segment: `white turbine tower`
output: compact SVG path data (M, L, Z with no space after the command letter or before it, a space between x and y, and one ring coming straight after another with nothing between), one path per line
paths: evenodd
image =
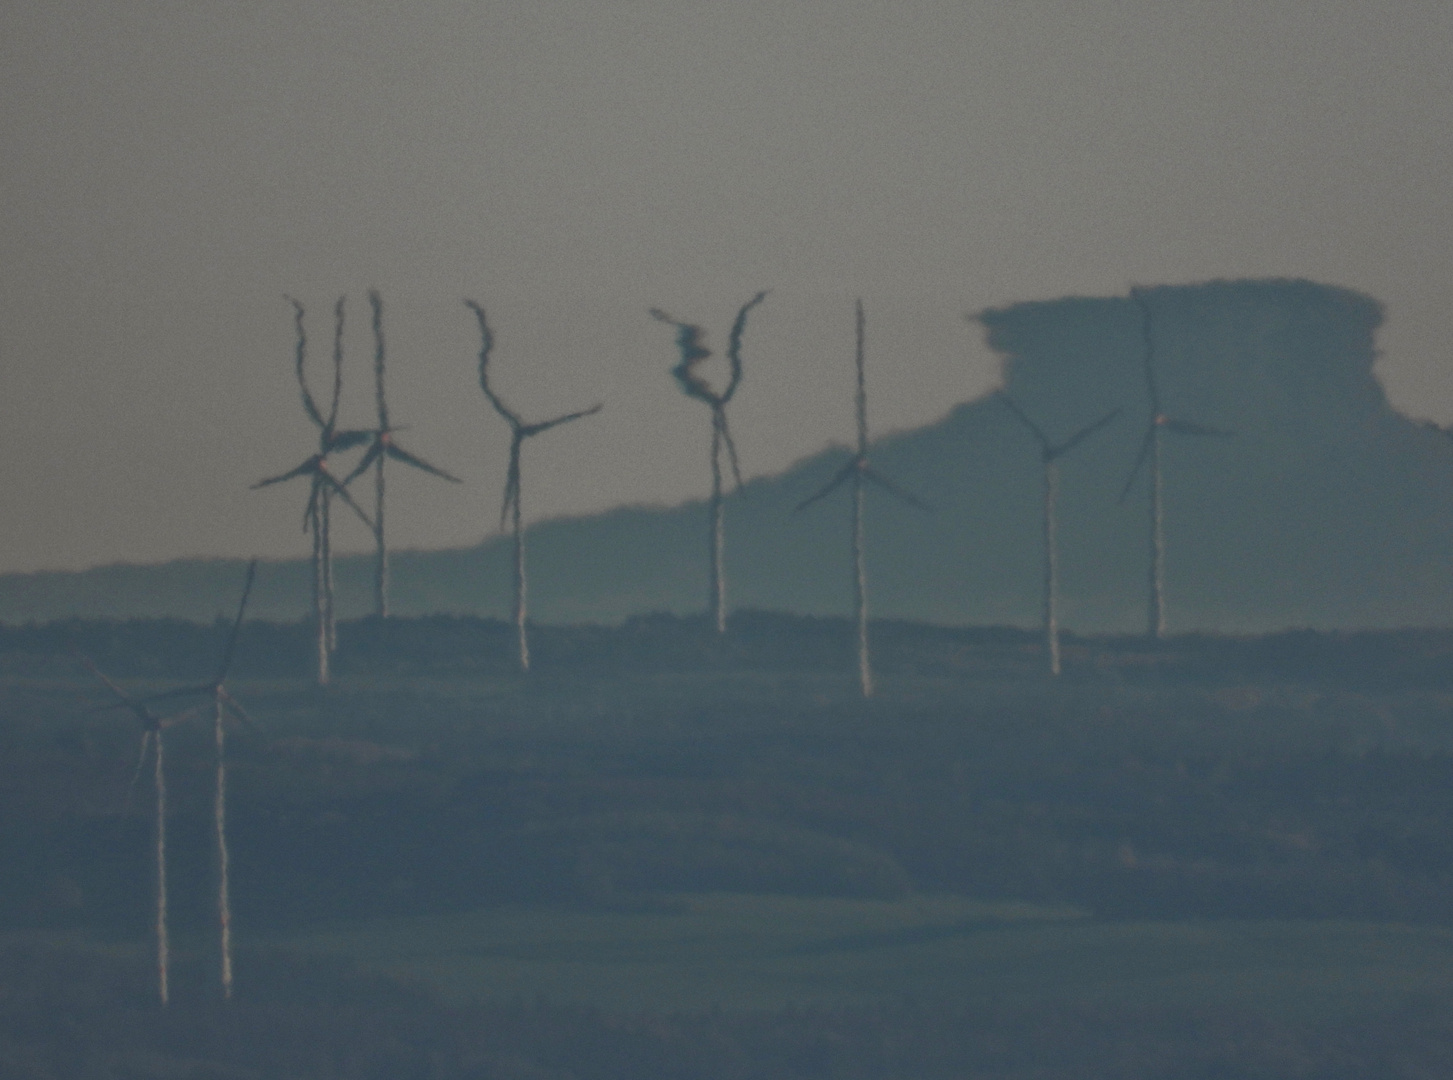
M231 1000L233 984L230 891L230 853L226 830L227 769L225 723L229 715L257 733L256 725L225 686L256 573L257 562L255 558L248 566L241 598L235 618L214 674L207 681L182 687L142 699L142 705L163 700L191 697L205 697L211 701L215 750L214 829L217 864L217 908L219 932L219 961L221 988L224 999Z
M1046 653L1051 674L1057 676L1061 673L1061 657L1058 620L1058 575L1057 504L1059 483L1058 460L1091 435L1111 422L1121 410L1115 409L1096 421L1082 428L1060 443L1053 443L1006 392L1000 391L998 396L1040 445L1044 472L1043 489L1044 589L1043 612Z
M709 616L718 633L724 633L726 628L724 545L724 524L722 450L726 450L737 489L742 483L736 449L730 433L725 410L740 384L743 374L740 347L749 312L765 298L767 291L761 291L741 307L731 329L727 351L729 374L726 388L715 391L696 368L713 354L701 344L703 328L679 321L659 309L650 309L653 317L676 328L680 362L671 370L684 394L703 402L711 409L712 421L711 455L712 490L709 508L709 557L710 563Z
M513 615L517 632L519 661L522 671L528 672L530 665L527 625L527 587L521 503L521 451L524 440L547 430L599 412L603 406L599 403L589 408L533 424L527 424L489 387L488 364L493 344L493 336L482 307L474 301L465 299L464 303L475 313L481 334L481 347L479 355L479 376L483 393L493 407L510 426L512 434L509 462L500 519L502 529L507 519L512 523L514 564L514 604Z
M159 716L140 700L128 694L102 672L87 656L77 653L77 659L103 683L116 699L115 705L132 711L142 729L142 738L136 768L130 787L133 791L144 768L148 751L153 747L155 914L154 930L158 996L160 1005L165 1008L170 1002L170 968L166 830L166 782L164 748L164 731L195 715L196 709L165 717Z
M1141 313L1143 346L1143 369L1150 409L1149 417L1139 450L1120 497L1122 502L1128 495L1142 467L1149 462L1149 601L1147 621L1147 636L1157 640L1166 633L1164 512L1163 503L1162 436L1163 432L1202 437L1228 437L1230 432L1172 417L1163 412L1155 370L1155 347L1153 315L1144 290L1133 286L1129 295Z
M385 342L382 323L383 306L380 294L372 289L369 294L375 343L375 391L378 427L367 433L369 447L360 461L342 482L345 486L373 465L375 472L375 505L372 525L376 547L375 586L375 613L381 619L389 615L389 555L385 531L385 461L389 459L457 484L459 479L403 449L394 440L394 433L401 429L391 425L385 397Z
M311 394L305 378L306 341L303 304L289 298L294 308L297 339L295 368L305 412L319 431L319 449L297 467L252 485L254 490L304 476L310 477L310 490L303 521L303 529L313 535L312 575L317 655L317 684L326 686L331 680L331 655L337 643L334 619L331 541L331 502L334 496L342 498L372 532L375 525L352 498L343 483L334 476L328 465L329 455L365 444L373 434L366 431L339 431L336 426L341 392L342 343L344 324L344 300L340 297L335 306L334 373L329 411L325 417Z
M865 375L865 316L861 299L856 302L856 395L857 449L854 455L825 486L797 506L797 512L825 497L843 483L851 481L853 493L852 538L852 555L854 566L854 590L858 651L858 666L861 690L865 697L872 696L874 689L869 648L867 585L864 525L864 490L867 482L874 483L903 502L926 510L925 504L902 490L870 467L868 451L867 397Z

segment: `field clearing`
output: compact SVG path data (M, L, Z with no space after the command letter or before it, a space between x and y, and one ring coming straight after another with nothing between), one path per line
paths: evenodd
M1251 1009L1284 1020L1314 1021L1399 1007L1410 999L1453 992L1453 930L1351 921L1097 921L1069 907L981 903L950 895L889 901L710 894L665 898L651 910L606 912L518 909L359 921L253 943L339 957L418 983L453 1001L543 998L628 1012L923 1002L1014 1004L1065 1002L1120 1008L1163 1007Z

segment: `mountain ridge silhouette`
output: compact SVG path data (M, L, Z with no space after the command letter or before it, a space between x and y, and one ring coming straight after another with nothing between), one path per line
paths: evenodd
M1373 370L1382 306L1363 293L1300 279L1262 279L1155 286L1142 292L1153 313L1157 376L1168 415L1235 432L1226 439L1165 438L1168 626L1172 632L1448 625L1453 607L1453 440L1393 410ZM1139 310L1124 296L1030 300L976 315L1003 364L1005 390L1053 440L1118 407L1122 415L1061 462L1062 619L1067 627L1085 632L1136 631L1144 627L1148 549L1145 474L1118 500L1148 419ZM1035 624L1041 609L1039 447L992 393L956 406L939 422L874 440L874 464L934 508L924 513L872 491L867 512L870 605L873 615L954 624ZM544 622L613 622L648 611L684 613L706 610L706 503L701 500L670 507L634 506L538 523L529 529L533 613ZM841 615L851 610L847 499L828 499L797 514L792 509L847 461L848 449L830 446L773 476L756 478L728 499L726 551L729 607ZM180 560L158 565L0 576L0 621L157 615L209 619L229 608L242 560ZM395 554L392 608L400 615L449 612L505 616L510 601L507 540L495 536L472 548ZM257 618L298 619L308 609L307 563L303 559L263 564L254 601ZM369 608L369 556L347 556L337 566L340 615L363 615ZM850 357L843 357L843 415L851 398Z

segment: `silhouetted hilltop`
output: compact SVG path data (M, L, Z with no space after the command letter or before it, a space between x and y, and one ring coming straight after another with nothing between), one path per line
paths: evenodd
M1453 442L1393 411L1372 371L1381 307L1364 295L1299 279L1158 287L1146 293L1155 315L1158 378L1165 410L1176 417L1236 432L1225 440L1168 435L1164 467L1171 631L1447 624L1453 608ZM876 467L933 505L932 513L905 508L874 490L868 508L870 594L875 615L952 623L1025 625L1037 621L1040 601L1040 463L1037 446L999 400L990 397L959 405L937 424L878 440L873 450ZM1026 302L980 315L991 344L1004 358L1004 386L1053 439L1117 407L1121 416L1062 462L1061 539L1065 623L1080 630L1136 630L1144 624L1147 564L1145 475L1122 503L1118 498L1148 419L1138 311L1127 297ZM704 504L665 508L627 507L597 516L544 522L530 530L532 613L546 622L614 621L645 611L688 612L704 608L707 578ZM844 462L846 450L831 448L778 475L753 481L727 503L729 604L810 614L841 613L850 607L846 496L792 512ZM163 615L209 618L230 607L241 570L237 563L193 561L156 566L0 577L0 619ZM509 583L506 543L494 538L477 548L396 555L393 605L402 615L433 612L506 613ZM258 617L299 618L308 604L307 567L302 561L264 566L255 600ZM339 606L344 615L363 613L369 602L367 560L340 560ZM848 434L851 364L843 358L844 437ZM892 357L869 355L877 379L891 377Z
M1449 563L1453 508L1448 492L1453 449L1448 440L1393 411L1372 371L1381 308L1365 295L1303 281L1262 281L1158 288L1147 295L1156 320L1157 374L1167 414L1236 432L1230 440L1167 436L1165 468L1169 609L1172 628L1262 629L1288 625L1371 626L1447 623L1453 594ZM1051 432L1072 430L1110 407L1127 406L1118 422L1064 463L1063 530L1068 619L1078 625L1144 625L1147 482L1144 474L1123 505L1115 504L1149 415L1142 377L1139 315L1127 299L1020 304L982 316L991 343L1005 358L1006 387ZM983 541L980 558L1010 551L1037 509L1014 496L1027 482L1007 455L1013 433L981 403L969 408L988 471L1009 481L982 491L987 503L1008 511ZM1007 590L996 590L995 603L1013 603Z

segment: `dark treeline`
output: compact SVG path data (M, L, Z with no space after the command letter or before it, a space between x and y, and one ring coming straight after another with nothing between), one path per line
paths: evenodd
M1152 643L1142 636L1064 636L1068 674L1121 682L1272 680L1375 689L1453 688L1453 629L1326 631L1293 629L1264 635L1183 634ZM633 617L618 626L538 626L532 630L533 663L554 674L636 674L744 670L833 672L852 671L854 630L849 619L744 611L732 614L726 635L716 635L703 618L656 614ZM0 624L0 665L13 672L63 671L77 648L115 675L137 678L196 678L210 673L230 629L224 619L207 626L177 619L71 620L37 624ZM438 615L408 618L350 620L339 624L338 670L345 675L500 675L515 669L514 628L502 620L469 616ZM1009 627L965 628L892 620L873 621L875 664L890 674L929 676L999 675L1034 676L1044 668L1042 632ZM242 627L235 670L241 678L302 677L312 672L310 625L255 621Z

